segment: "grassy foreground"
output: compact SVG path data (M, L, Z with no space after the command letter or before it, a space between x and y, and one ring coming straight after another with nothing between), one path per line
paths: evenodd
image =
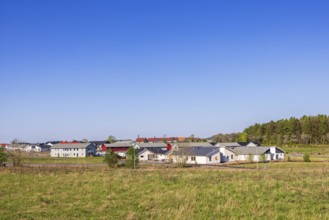
M115 170L100 168L93 170L47 170L27 168L21 169L0 169L0 219L238 219L329 219L329 163L270 163L263 169L258 170L250 169L205 168L167 169L152 169L144 168L136 170L119 169Z

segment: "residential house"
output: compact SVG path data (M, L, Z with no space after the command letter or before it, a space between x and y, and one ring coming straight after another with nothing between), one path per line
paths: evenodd
M107 150L110 150L116 153L120 156L122 157L126 157L126 153L130 147L134 147L135 143L136 142L130 141L120 141L110 144L106 144L102 145L105 146Z
M50 152L51 157L81 157L94 156L96 153L96 146L90 143L69 143L67 144L56 144L52 147L50 148L51 152L51 154Z
M261 161L263 157L264 161L279 160L284 160L284 151L279 148L274 146L270 147L243 147L239 146L241 147L220 147L221 156L221 160L222 162L243 161L247 161L251 160L255 162Z
M168 159L168 155L170 151L168 151L167 147L154 147L148 148L143 147L136 149L138 157L140 161L167 161Z
M218 147L214 147L190 146L191 147L187 147L173 148L172 155L173 163L177 163L196 164L208 165L211 164L216 164L220 163L220 152Z
M214 146L223 147L253 147L260 146L258 142L234 142L220 143L220 142L218 143Z
M46 152L50 151L50 148L54 145L48 144L40 144L39 147L41 148L41 152Z
M41 152L41 147L40 147L36 145L32 144L33 145L27 145L22 148L22 150L26 151L27 152Z

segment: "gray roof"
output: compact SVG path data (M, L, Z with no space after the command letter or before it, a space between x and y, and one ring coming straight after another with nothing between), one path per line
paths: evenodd
M146 147L147 148L161 147L165 147L166 149L167 145L166 143L137 143L135 144L142 148Z
M181 147L214 147L213 145L208 142L188 142L184 143L175 143L173 146L180 148Z
M242 146L237 142L228 142L226 143L217 143L217 146L226 147L237 147Z
M211 156L217 153L219 153L219 148L217 147L187 147L183 148L179 148L178 150L174 150L172 153L172 155L181 156Z
M78 143L74 144L70 143L71 144L56 144L52 147L49 149L60 149L75 148L83 149L86 148L91 145L94 146L93 144L89 143Z
M121 141L123 142L119 141L121 142L117 142L110 144L106 144L104 145L108 148L115 147L131 147L133 146L133 142L131 141Z
M146 151L149 151L155 154L159 154L163 155L167 153L168 151L166 147L156 147L154 148L141 148L137 150L137 154L141 154Z
M226 149L238 155L248 155L250 154L255 155L259 155L263 154L271 148L269 147L226 147Z

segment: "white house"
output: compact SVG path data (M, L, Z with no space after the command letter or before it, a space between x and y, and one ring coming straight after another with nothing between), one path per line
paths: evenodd
M24 147L23 150L27 152L41 152L42 149L40 149L42 148L36 145L28 145Z
M137 154L140 161L165 161L169 160L168 155L170 151L166 148L168 147L155 147L151 148L141 148L137 149Z
M220 152L218 147L204 147L200 146L184 147L177 148L177 145L174 149L173 147L172 155L173 163L177 163L196 164L204 164L202 165L211 164L216 164L220 163Z
M81 157L94 156L96 153L96 148L93 144L89 143L70 143L66 144L56 144L52 147L50 148L51 152L51 154L50 152L51 157Z
M284 151L277 147L273 146L271 147L220 147L221 157L221 161L223 162L240 161L246 161L251 160L255 162L260 161L264 159L267 161L278 160L284 160Z

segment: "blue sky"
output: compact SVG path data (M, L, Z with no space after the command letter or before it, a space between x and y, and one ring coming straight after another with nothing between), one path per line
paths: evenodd
M217 133L238 132L255 123L295 116L323 114L329 114L329 27L329 1L238 1L218 0L214 1L172 0L61 1L57 0L41 1L28 1L2 0L0 4L0 75L2 91L0 95L1 112L0 117L1 128L0 142L8 142L15 138L27 141L68 140L86 138L90 140L103 139L112 134L120 139L140 136L187 136L191 134L202 137L208 137Z

